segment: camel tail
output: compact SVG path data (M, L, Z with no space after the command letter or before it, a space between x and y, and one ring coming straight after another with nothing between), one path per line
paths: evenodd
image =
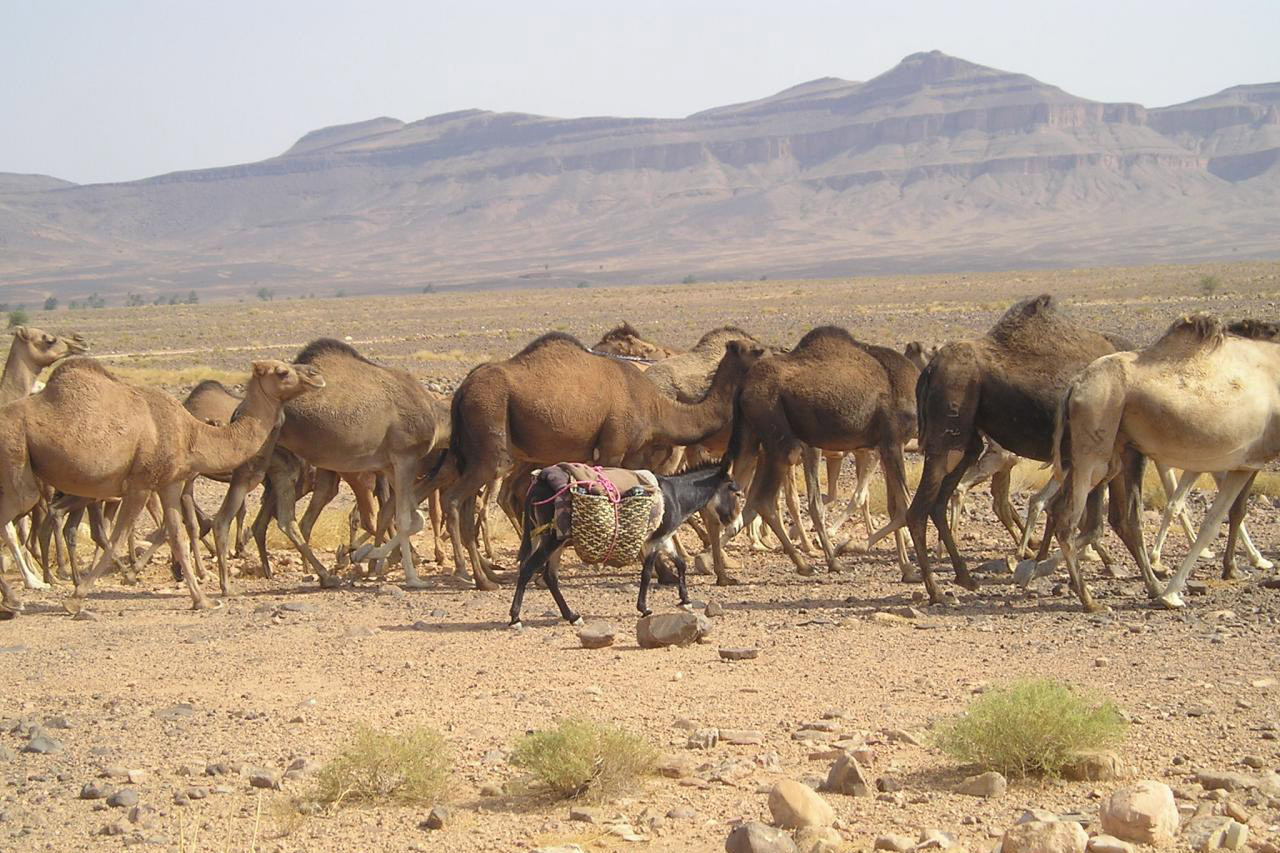
M1060 400L1055 414L1053 440L1052 438L1052 462L1054 479L1060 483L1065 482L1065 473L1063 461L1064 451L1064 446L1070 443L1069 420L1069 409L1072 393L1075 387L1073 382Z
M926 434L927 401L929 389L935 369L936 362L932 358L921 372L916 384L915 391L917 410L917 420L918 438L922 443Z

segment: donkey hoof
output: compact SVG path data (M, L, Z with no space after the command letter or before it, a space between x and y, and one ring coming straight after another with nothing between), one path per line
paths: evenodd
M511 622L508 627L508 631L517 632L522 631L524 626L523 627L522 621L518 619Z
M582 616L578 614L571 614L571 618L569 619L569 623L571 626L578 627L582 626L584 624L584 620Z
M682 602L677 605L678 609L688 612L692 612L693 608L692 603L685 601L687 602Z
M650 609L644 609L640 611L642 618L646 617L651 616L653 611Z

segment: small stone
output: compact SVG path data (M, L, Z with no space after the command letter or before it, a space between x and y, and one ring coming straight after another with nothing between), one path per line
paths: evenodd
M134 768L126 771L125 778L132 784L140 784L144 782L148 775L145 770Z
M1253 789L1260 787L1260 780L1253 775L1227 771L1201 771L1196 774L1196 780L1207 790L1217 790L1232 791Z
M758 657L760 649L756 648L721 648L718 652L721 659L728 661L737 661L754 659Z
M140 799L139 795L136 790L129 788L123 788L111 794L107 799L107 805L118 808L131 808L137 805Z
M737 825L729 834L725 843L725 853L798 853L794 840L784 831L758 822L749 822Z
M413 631L428 631L432 630L433 625L423 620L417 620L410 626Z
M353 626L348 628L344 632L344 636L354 639L368 638L374 636L378 633L378 629L371 626Z
M855 757L846 753L837 758L829 769L827 777L823 786L824 790L852 796L870 796L870 785L863 769Z
M248 772L248 780L251 787L262 789L279 789L280 785L278 777L273 773L269 771L260 769L255 769Z
M604 821L604 814L598 809L580 806L571 806L569 812L569 820L572 822L581 822L591 824L602 824Z
M1008 556L987 561L977 567L976 571L989 574L1011 574L1013 570L1010 559Z
M175 721L191 717L194 713L194 707L189 703L178 703L178 704L159 709L153 712L153 717L165 721Z
M201 800L207 798L210 792L208 788L203 786L190 786L183 793L189 800Z
M1242 758L1241 763L1253 769L1264 769L1267 765L1266 761L1261 757L1254 755L1249 755Z
M681 779L690 777L694 773L695 762L686 755L679 754L667 756L658 762L657 769L658 773L666 778Z
M1229 800L1224 805L1224 812L1233 819L1241 823L1248 823L1251 817L1249 813L1242 804Z
M616 635L616 630L611 624L601 621L596 621L587 624L578 630L577 635L582 647L589 649L604 648L613 645Z
M1280 682L1277 678L1271 677L1265 677L1267 678L1255 679L1250 682L1251 687L1258 689L1265 689L1277 686Z
M0 743L0 761L9 761L14 759L16 755L10 748Z
M38 754L51 754L59 752L63 749L63 745L61 741L44 735L36 735L30 739L28 743L20 750L25 753Z
M399 599L405 598L407 594L403 588L393 584L382 584L377 589L377 594L381 596Z
M791 739L795 741L828 742L833 742L839 739L838 733L808 728L804 728L792 734Z
M878 791L885 793L893 793L901 791L904 786L902 782L894 776L886 775L876 779L876 787Z
M982 798L992 798L1002 796L1007 789L1007 779L1001 774L994 771L988 772L966 778L957 789L957 793Z
M894 729L885 733L885 738L891 743L903 743L914 746L921 746L920 741L907 731L900 729Z
M775 823L785 828L798 828L804 826L829 826L835 819L834 810L823 798L807 786L792 780L783 780L774 785L768 796L768 805Z
M708 603L704 610L705 615L710 618L716 618L721 616L725 613L723 606L717 602L712 601Z
M99 830L98 834L106 836L119 836L128 833L128 828L121 820L105 825Z
M765 737L763 731L751 730L718 729L720 742L733 745L762 745Z
M1088 836L1080 825L1074 822L1056 821L1049 822L1039 821L1030 821L1016 824L1005 832L1001 844L1001 853L1085 853L1088 842Z
M687 645L701 639L711 632L711 621L701 614L689 612L654 614L642 617L637 622L636 630L637 642L643 648L658 648L676 645Z
M1078 752L1072 761L1062 769L1063 777L1075 781L1109 781L1122 778L1124 774L1123 761L1116 752L1108 750L1094 750Z
M429 830L439 830L444 828L451 815L450 810L445 806L435 806L431 810L426 818L420 823L420 827Z
M93 611L82 608L72 616L72 621L98 622L98 615Z
M302 614L308 614L317 612L317 608L313 605L305 602L293 601L281 603L278 609L281 611Z
M1247 825L1233 820L1228 827L1223 839L1223 847L1230 850L1239 850L1244 846L1248 839L1249 830Z
M696 810L689 806L685 805L682 805L671 808L666 814L666 818L674 820L693 820L697 818L698 814Z
M482 784L479 791L481 797L497 797L503 795L503 787L498 783L492 782Z
M1094 666L1098 668L1104 668L1110 664L1110 659L1105 656L1100 656L1094 659Z
M915 848L915 840L909 836L894 834L888 834L877 837L874 843L874 850L890 851L890 853L911 853Z
M85 784L80 791L79 798L86 800L97 800L106 798L111 793L111 789L107 786L97 781L92 781Z
M157 815L157 811L154 807L147 805L138 805L131 808L128 814L128 820L135 825L143 826L147 826L154 820Z
M688 748L695 749L708 749L716 746L719 741L719 729L708 728L710 729L700 729L692 733L689 737L687 743Z
M794 841L800 853L836 853L844 849L844 839L834 827L805 826L795 832Z
M1172 792L1168 786L1156 781L1147 780L1117 791L1103 803L1100 814L1102 829L1107 833L1123 840L1141 844L1150 844L1160 846L1170 844L1177 832L1180 820Z
M1136 847L1130 843L1106 834L1100 834L1089 839L1087 850L1091 853L1135 853Z

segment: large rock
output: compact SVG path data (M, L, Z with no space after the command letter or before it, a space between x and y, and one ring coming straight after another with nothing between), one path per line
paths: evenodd
M1179 825L1179 815L1171 789L1166 785L1156 781L1147 780L1117 791L1102 805L1100 816L1103 831L1123 840L1143 844L1166 845L1172 842Z
M1088 853L1135 853L1136 849L1134 845L1130 843L1106 834L1100 834L1089 839L1088 846Z
M824 827L808 826L795 831L794 840L799 853L839 853L844 847L844 840L840 833L832 827Z
M797 848L792 839L785 831L756 822L739 824L729 834L725 843L725 853L797 853Z
M1217 850L1239 850L1248 839L1248 827L1226 816L1206 815L1190 820L1181 836L1184 844L1196 853L1210 853Z
M711 621L701 614L689 612L654 614L640 618L637 623L636 631L637 641L642 648L657 648L678 645L686 645L699 640L710 632L712 625Z
M1002 774L993 771L966 778L957 789L958 793L981 798L992 798L1002 796L1007 789L1007 780Z
M1108 750L1099 750L1095 751L1084 751L1077 753L1072 762L1064 767L1062 771L1064 778L1075 781L1110 781L1122 778L1124 774L1123 761L1116 752Z
M1261 787L1261 781L1257 776L1245 773L1226 771L1201 771L1196 774L1196 780L1207 790L1224 790L1229 792L1242 790L1255 789Z
M850 753L845 753L838 757L829 770L824 789L833 792L854 796L869 796L871 792L871 786L859 762Z
M616 634L616 629L607 622L596 621L587 624L580 629L577 634L581 644L584 648L593 649L604 648L613 644Z
M823 798L806 785L792 780L783 780L774 785L768 797L768 805L774 821L777 825L787 828L794 829L806 826L829 826L834 822L835 816L833 809Z
M1078 823L1065 821L1029 821L1014 825L1004 833L1000 853L1085 853L1089 837Z

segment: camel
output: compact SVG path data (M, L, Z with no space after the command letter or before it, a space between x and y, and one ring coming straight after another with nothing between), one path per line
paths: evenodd
M918 372L908 359L891 349L858 342L844 329L828 326L811 329L792 351L760 360L749 371L737 404L740 411L733 428L743 430L735 463L735 476L745 480L758 446L761 459L752 479L744 515L725 532L725 542L756 515L763 517L801 574L812 574L812 568L801 558L777 517L776 496L790 465L804 462L810 514L829 569L836 571L835 554L827 531L817 468L820 449L850 452L867 449L877 450L885 474L891 518L905 511L907 497L903 445L917 430L914 391ZM909 571L904 550L898 555L904 575Z
M590 349L593 353L620 357L624 359L650 363L665 360L677 352L645 340L635 328L625 322L610 330Z
M917 370L923 372L928 363L937 353L940 348L936 345L926 345L919 341L910 341L904 348L904 356L916 366Z
M734 340L724 345L724 352L707 393L697 404L669 400L631 364L593 355L576 338L557 332L541 336L508 360L479 365L469 373L452 397L449 459L458 478L442 492L441 503L454 549L456 574L465 574L464 546L477 589L497 589L497 582L478 552L474 534L475 500L479 491L516 463L551 464L563 461L584 461L609 466L634 467L655 449L697 444L724 430L732 415L733 399L748 368L764 353L759 346ZM467 516L467 536L460 527L463 515Z
M872 538L872 543L905 523L910 532L931 603L943 600L934 579L925 537L927 521L932 519L953 563L957 583L968 589L978 588L954 542L947 518L947 507L952 491L984 449L986 437L1018 456L1043 461L1051 459L1053 419L1060 397L1073 377L1095 358L1116 351L1106 336L1078 327L1060 315L1051 296L1041 295L1013 305L983 338L944 345L922 372L916 391L920 423L920 444L925 458L920 484L904 518L896 517ZM1115 481L1110 508L1112 524L1144 571L1150 571L1138 526L1141 508L1131 503L1134 493L1124 477Z
M40 496L40 481L69 494L99 499L122 497L108 548L66 602L67 610L78 611L97 577L114 563L114 551L154 491L159 493L170 546L178 560L196 609L210 607L193 574L180 530L181 496L184 483L194 474L232 470L259 451L274 426L284 402L325 384L320 370L310 367L296 367L276 361L256 361L239 419L226 427L212 427L194 418L173 398L163 392L123 383L93 359L74 357L63 362L51 374L44 392L9 404L0 418L0 523L6 523L32 507ZM20 606L6 585L1 591L6 608L15 613Z
M1178 480L1174 491L1169 497L1161 517L1160 526L1151 551L1151 561L1154 567L1162 565L1162 551L1173 518L1177 516L1185 525L1187 521L1185 502L1187 495L1202 474L1207 472L1184 471ZM1274 564L1263 556L1253 542L1242 521L1237 532L1253 568L1266 570L1274 568ZM1233 548L1229 548L1224 555L1223 579L1232 579L1235 575L1235 556ZM1225 476L1220 471L1211 474L1220 489ZM1211 560L1213 554L1207 550L1200 556ZM1195 534L1189 534L1187 539L1194 542Z
M1079 574L1077 556L1080 545L1095 536L1100 522L1091 516L1081 534L1075 534L1091 491L1126 469L1125 457L1149 458L1183 470L1224 474L1218 492L1188 552L1162 591L1148 567L1142 574L1149 595L1169 610L1185 606L1180 593L1194 564L1230 513L1233 534L1244 515L1248 493L1257 472L1280 454L1280 347L1270 324L1236 324L1230 332L1217 317L1201 313L1176 320L1161 338L1143 350L1103 356L1090 364L1067 388L1056 413L1053 450L1055 476L1063 484L1052 508L1054 527L1074 588L1086 611L1098 608ZM1234 550L1234 541L1228 541L1228 555ZM1130 475L1141 474L1141 462Z
M78 334L69 338L50 334L39 329L20 325L13 328L13 339L0 381L0 406L28 396L32 391L42 370L66 357L81 354L89 349L87 342ZM35 573L27 558L26 550L21 548L12 553L28 589L48 589L51 585ZM17 533L14 529L6 532L6 541L10 538L17 542ZM0 553L0 575L4 571L2 551Z
M327 377L325 389L288 402L275 444L320 470L342 473L389 472L395 501L395 535L388 543L367 553L367 558L381 560L399 551L408 588L421 588L427 585L418 575L409 541L417 517L414 488L421 461L442 443L446 427L442 422L442 406L409 372L373 363L342 341L323 338L311 342L294 358L294 365L313 365ZM230 490L215 520L215 542L221 572L225 574L227 536L231 518L252 481L253 469L266 465L262 455L234 474ZM277 499L277 523L320 577L322 586L336 586L336 579L316 557L295 520L292 494ZM281 478L280 488L289 488L288 478Z

